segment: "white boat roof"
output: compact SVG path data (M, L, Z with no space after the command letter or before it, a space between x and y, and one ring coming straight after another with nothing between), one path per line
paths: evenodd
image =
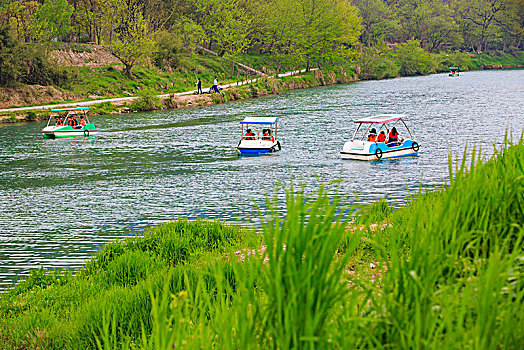
M242 122L241 120L240 124L275 124L279 118L280 117L246 117Z
M382 114L380 115L379 115L368 117L363 118L355 121L355 123L386 123L398 120L407 117L407 115L403 114Z

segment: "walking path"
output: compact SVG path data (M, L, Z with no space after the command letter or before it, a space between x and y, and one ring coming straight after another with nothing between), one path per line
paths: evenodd
M45 105L26 107L10 108L4 109L0 109L0 113L11 112L34 110L51 109L86 106L104 103L107 102L120 102L131 101L140 97L138 96L131 96L129 97L124 97L108 99L103 99L78 102L65 103L61 104ZM171 96L179 96L196 94L198 90L193 90L177 93L163 94L157 96L160 98L165 98ZM233 83L226 84L221 87L225 89L229 87L242 85L257 81L259 78L253 78L245 81ZM278 77L282 77L294 75L299 74L306 72L304 68L303 70L299 70L286 72L278 75ZM311 68L310 71L316 70L319 68Z

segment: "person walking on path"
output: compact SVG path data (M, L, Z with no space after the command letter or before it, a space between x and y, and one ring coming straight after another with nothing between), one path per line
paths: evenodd
M201 94L203 93L202 91L201 84L201 80L202 79L198 78L197 85L197 94Z

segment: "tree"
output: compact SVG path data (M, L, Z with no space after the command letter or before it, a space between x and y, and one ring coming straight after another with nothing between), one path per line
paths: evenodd
M233 76L236 58L242 53L246 51L252 41L253 25L253 16L240 0L213 0L211 11L213 12L212 17L215 19L213 29L216 42L219 48L225 51L227 56L232 60L232 67L231 76Z
M416 75L423 75L428 74L434 71L435 63L429 53L422 48L419 41L411 39L405 43L397 46L396 54L400 64L400 69L401 75L407 76Z
M392 17L390 11L390 9L383 0L353 0L353 4L358 8L360 16L362 20L363 31L362 34L362 41L366 46L371 46L377 37L383 38L387 33L388 28L391 27L390 21Z
M0 28L0 86L7 86L7 87L15 85L21 72L21 67L20 63L21 57L18 43L11 37L9 27L5 26Z
M477 52L481 52L488 49L488 41L495 37L495 24L499 21L499 17L507 7L507 0L465 0L460 3L460 13L465 22L470 25L466 28L468 28L475 41L474 45Z
M71 31L71 16L73 12L73 7L68 4L67 0L45 0L36 13L36 21L40 22L42 30L38 36L45 40L50 40L64 36Z
M445 45L459 46L463 40L458 33L459 28L453 17L453 13L450 8L449 4L441 0L400 0L396 2L395 9L397 15L400 28L400 37L402 41L412 38L419 40L424 48L429 51L438 51Z
M144 17L141 11L140 0L127 0L124 7L124 11L121 15L121 20L115 31L117 36L110 46L111 53L121 61L124 65L124 71L129 77L134 78L131 69L136 63L149 57L153 51L154 47L154 42L152 39L152 34L148 26L148 22Z

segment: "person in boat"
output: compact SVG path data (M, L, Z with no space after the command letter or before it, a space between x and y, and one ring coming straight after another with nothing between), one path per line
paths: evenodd
M262 140L265 140L274 142L274 137L272 137L270 129L264 129L263 131L263 135Z
M62 120L61 118L57 116L56 119L56 124L54 125L58 126L62 126L64 125Z
M85 116L80 116L80 122L79 120L78 125L82 126L82 127L86 125L86 121L84 117Z
M386 140L386 136L384 131L381 131L379 135L378 134L377 142L385 142Z
M397 143L398 141L398 133L396 127L393 127L390 132L389 135L388 143Z
M245 139L248 140L255 140L255 135L252 131L251 129L247 129L247 131L245 135Z
M75 120L77 119L73 116L71 117L69 117L67 122L67 126L69 126L73 127L77 125L79 123Z
M371 142L375 142L377 138L376 131L376 129L374 128L372 128L369 135L368 134L368 138L367 141Z

